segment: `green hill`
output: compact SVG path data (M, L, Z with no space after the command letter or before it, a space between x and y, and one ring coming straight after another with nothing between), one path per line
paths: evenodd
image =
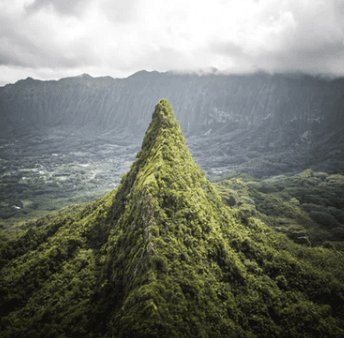
M230 178L214 184L222 196L225 203L235 209L244 219L253 216L259 219L277 231L286 233L289 238L300 244L311 246L317 246L322 245L329 248L334 248L344 252L344 176L337 174L330 175L324 172L315 172L312 168L293 176L280 175L269 179L262 180L254 178L247 174L239 174L233 173Z
M285 234L278 233L243 209L232 208L223 202L223 196L205 177L203 172L194 162L185 144L184 138L167 100L161 100L157 105L143 141L142 147L128 173L124 175L118 188L92 203L82 206L70 206L56 213L25 225L25 229L15 234L2 234L1 241L0 302L0 337L247 337L344 337L344 260L342 252L322 247L314 248L293 243Z

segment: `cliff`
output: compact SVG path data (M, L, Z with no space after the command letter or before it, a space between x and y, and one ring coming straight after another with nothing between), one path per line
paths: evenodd
M299 134L316 127L337 129L344 124L343 109L344 80L340 79L329 80L303 75L272 75L261 73L246 75L206 75L163 73L141 71L125 79L101 78L93 78L87 75L55 81L40 81L29 78L0 88L0 114L2 119L1 132L17 129L21 126L31 126L39 129L51 126L74 126L101 130L118 129L143 133L150 121L150 107L162 97L166 97L175 108L176 116L184 133L195 134L218 130L227 131L257 127L269 124L272 130L298 126L295 131Z

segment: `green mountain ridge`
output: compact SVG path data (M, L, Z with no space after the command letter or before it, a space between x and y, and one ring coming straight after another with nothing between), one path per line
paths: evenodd
M194 162L185 144L185 140L168 102L162 99L155 108L151 123L146 132L141 149L130 169L123 177L119 187L92 203L77 207L71 206L26 225L27 230L12 236L1 237L0 284L0 337L340 337L344 335L344 258L342 252L322 247L313 248L296 244L285 235L274 231L260 219L224 204L224 195L208 182L202 171Z

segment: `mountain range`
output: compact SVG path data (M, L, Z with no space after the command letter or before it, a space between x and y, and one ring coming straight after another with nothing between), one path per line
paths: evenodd
M1 121L0 132L5 137L18 137L29 134L36 135L41 132L49 134L52 129L67 130L67 135L78 132L81 137L90 133L94 135L109 135L139 144L149 123L151 107L163 96L171 103L195 160L205 171L221 167L223 172L238 171L249 173L256 177L267 177L282 173L295 173L310 167L329 172L344 172L343 158L344 140L343 136L344 116L344 78L330 79L302 74L275 74L259 73L243 75L207 74L199 75L140 71L127 78L115 79L110 77L94 78L86 74L57 81L41 81L28 78L0 88L0 109Z

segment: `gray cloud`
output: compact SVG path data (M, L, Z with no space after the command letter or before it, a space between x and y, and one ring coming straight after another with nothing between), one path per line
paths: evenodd
M51 6L53 7L55 11L63 15L75 15L80 14L80 13L87 2L92 1L90 0L36 0L31 4L26 6L26 10L30 13L35 12L41 9Z
M186 1L178 0L167 2L158 0L36 0L26 6L20 1L8 2L8 7L0 0L0 75L0 83L10 81L12 73L14 81L19 77L57 78L67 75L89 72L94 76L105 75L122 77L141 69L159 70L208 68L212 66L235 72L248 72L260 69L271 71L282 71L328 72L344 76L344 0L287 0L280 2L273 0L255 1L230 0Z
M248 58L248 56L244 51L243 46L240 45L231 41L227 41L229 42L218 43L220 42L212 42L209 47L210 50L216 54L227 56L234 59L239 60L242 58Z
M221 55L229 59L240 68L263 69L271 71L298 71L324 73L328 72L333 73L344 74L344 69L343 65L344 57L344 1L329 1L327 6L317 8L317 11L313 9L305 10L298 5L290 6L288 15L292 15L295 21L295 26L287 27L276 36L271 33L271 39L265 39L262 45L257 44L256 48L252 48L243 41L228 41L214 42L210 44L209 48L214 54ZM325 4L321 0L317 2ZM322 12L322 8L327 11Z
M240 70L247 68L256 69L264 69L270 71L298 71L324 73L339 73L344 71L342 67L344 56L344 45L341 39L336 41L322 41L304 48L298 45L284 46L284 48L275 52L267 51L261 51L258 55L245 52L242 46L234 44L230 42L222 44L213 44L209 47L214 53L225 56L232 60L237 65Z
M52 68L59 67L66 68L75 67L86 64L92 64L94 61L94 54L91 47L86 44L80 44L78 48L71 51L67 54L66 51L53 44L49 44L46 39L32 39L18 30L16 30L0 35L0 64L10 66L15 66L37 68L43 67L46 68ZM1 24L0 29L3 33L2 26Z
M134 20L137 14L137 6L140 0L104 0L100 3L100 7L104 12L106 16L110 21L119 23L126 22Z
M25 6L26 11L31 14L43 9L47 9L51 6L58 14L65 16L79 16L83 14L89 3L95 3L109 20L117 22L126 22L131 20L135 17L137 4L138 4L140 0L68 0L36 0L31 4Z
M88 42L86 38L74 41L63 40L63 35L61 38L54 29L54 26L49 24L49 19L42 15L38 17L41 21L38 22L24 14L9 16L0 12L0 65L37 69L42 68L50 69L63 68L70 68L93 64L97 57L93 48ZM53 1L62 4L68 1ZM61 31L65 29L61 22Z

